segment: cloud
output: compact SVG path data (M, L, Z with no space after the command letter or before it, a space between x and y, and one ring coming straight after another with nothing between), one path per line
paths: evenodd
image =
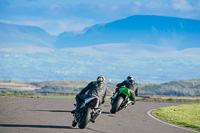
M67 19L64 19L56 21L59 26L59 28L64 30L67 31L78 31L82 30L86 27L94 25L96 23L98 23L94 21L96 20L83 18L73 17L71 17Z
M200 2L198 2L195 7L197 10L200 10Z
M159 3L155 2L148 2L150 3L146 4L146 7L151 9L155 9L160 7L161 5Z
M61 6L56 4L51 4L53 5L49 5L48 8L51 10L56 10L61 8Z
M189 11L194 9L192 5L191 5L185 0L171 0L172 6L173 8L184 11Z
M60 19L48 18L44 19L40 17L33 17L30 19L24 19L19 17L19 18L16 19L11 21L9 20L1 20L0 18L0 22L15 24L22 25L26 25L35 26L39 27L43 29L47 32L53 35L57 35L62 33L63 32L80 32L86 27L92 26L98 23L98 22L92 19L82 18L76 17L72 17Z
M20 0L21 3L11 0L0 0L0 3L4 3L4 5L0 5L1 6L0 11L0 18L3 22L7 21L19 24L26 24L31 25L38 26L54 34L62 33L64 31L82 30L85 27L91 26L95 24L106 23L116 20L125 18L129 16L136 15L157 15L179 17L196 19L200 20L200 16L199 12L200 8L200 2L196 0L191 1L187 0L164 0L166 1L154 0L150 1L144 0L135 0L133 1L129 0L125 1L119 0L115 2L106 2L106 0L99 1L95 1L91 2L88 0L76 2L72 0L66 1L68 2L54 1L53 0L47 1L43 0L39 1L31 0Z
M136 6L141 6L142 5L141 2L137 1L135 1L134 4Z

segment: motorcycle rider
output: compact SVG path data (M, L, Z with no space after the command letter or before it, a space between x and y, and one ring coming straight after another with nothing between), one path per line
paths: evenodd
M130 100L132 101L132 105L134 105L136 103L136 99L135 96L138 96L138 84L136 83L135 82L133 78L133 76L128 76L127 79L120 83L119 83L116 85L117 87L114 94L111 98L111 99L115 99L118 93L119 93L119 89L123 86L124 86L129 89L130 93L131 93Z
M93 81L89 83L86 87L81 90L79 94L76 95L76 106L75 110L71 111L72 115L73 113L77 113L80 109L81 103L81 101L85 101L83 100L92 96L96 96L100 98L100 103L102 103L102 105L105 101L106 94L107 88L105 83L105 79L104 76L98 76L97 79L97 81Z

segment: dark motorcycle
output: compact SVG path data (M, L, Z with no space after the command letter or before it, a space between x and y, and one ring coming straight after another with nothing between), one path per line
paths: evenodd
M114 94L115 95L111 97L111 104L112 106L110 111L113 115L114 114L118 111L122 110L123 108L127 108L128 105L132 103L132 101L130 101L130 97L131 95L129 89L125 87L123 87L119 89L119 92L117 92Z
M99 109L100 103L100 101L98 97L94 96L91 97L87 98L82 102L82 103L80 107L80 111L76 112L78 113L73 114L74 118L72 122L72 126L75 127L78 123L78 127L81 129L84 129L87 125L90 122L94 123L96 118L101 114L101 110Z

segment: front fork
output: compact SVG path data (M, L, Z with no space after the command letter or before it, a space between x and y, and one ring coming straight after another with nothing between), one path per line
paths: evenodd
M116 99L117 95L118 97L118 92L115 92L113 96L109 99L111 99L111 104L113 104Z

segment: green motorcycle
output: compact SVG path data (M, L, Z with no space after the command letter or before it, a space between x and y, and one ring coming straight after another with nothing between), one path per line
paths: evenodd
M119 111L123 109L123 108L127 108L128 105L132 103L132 101L130 99L131 94L128 88L124 87L121 87L119 90L119 94L117 91L111 98L111 104L112 106L110 111L113 115L114 114Z

